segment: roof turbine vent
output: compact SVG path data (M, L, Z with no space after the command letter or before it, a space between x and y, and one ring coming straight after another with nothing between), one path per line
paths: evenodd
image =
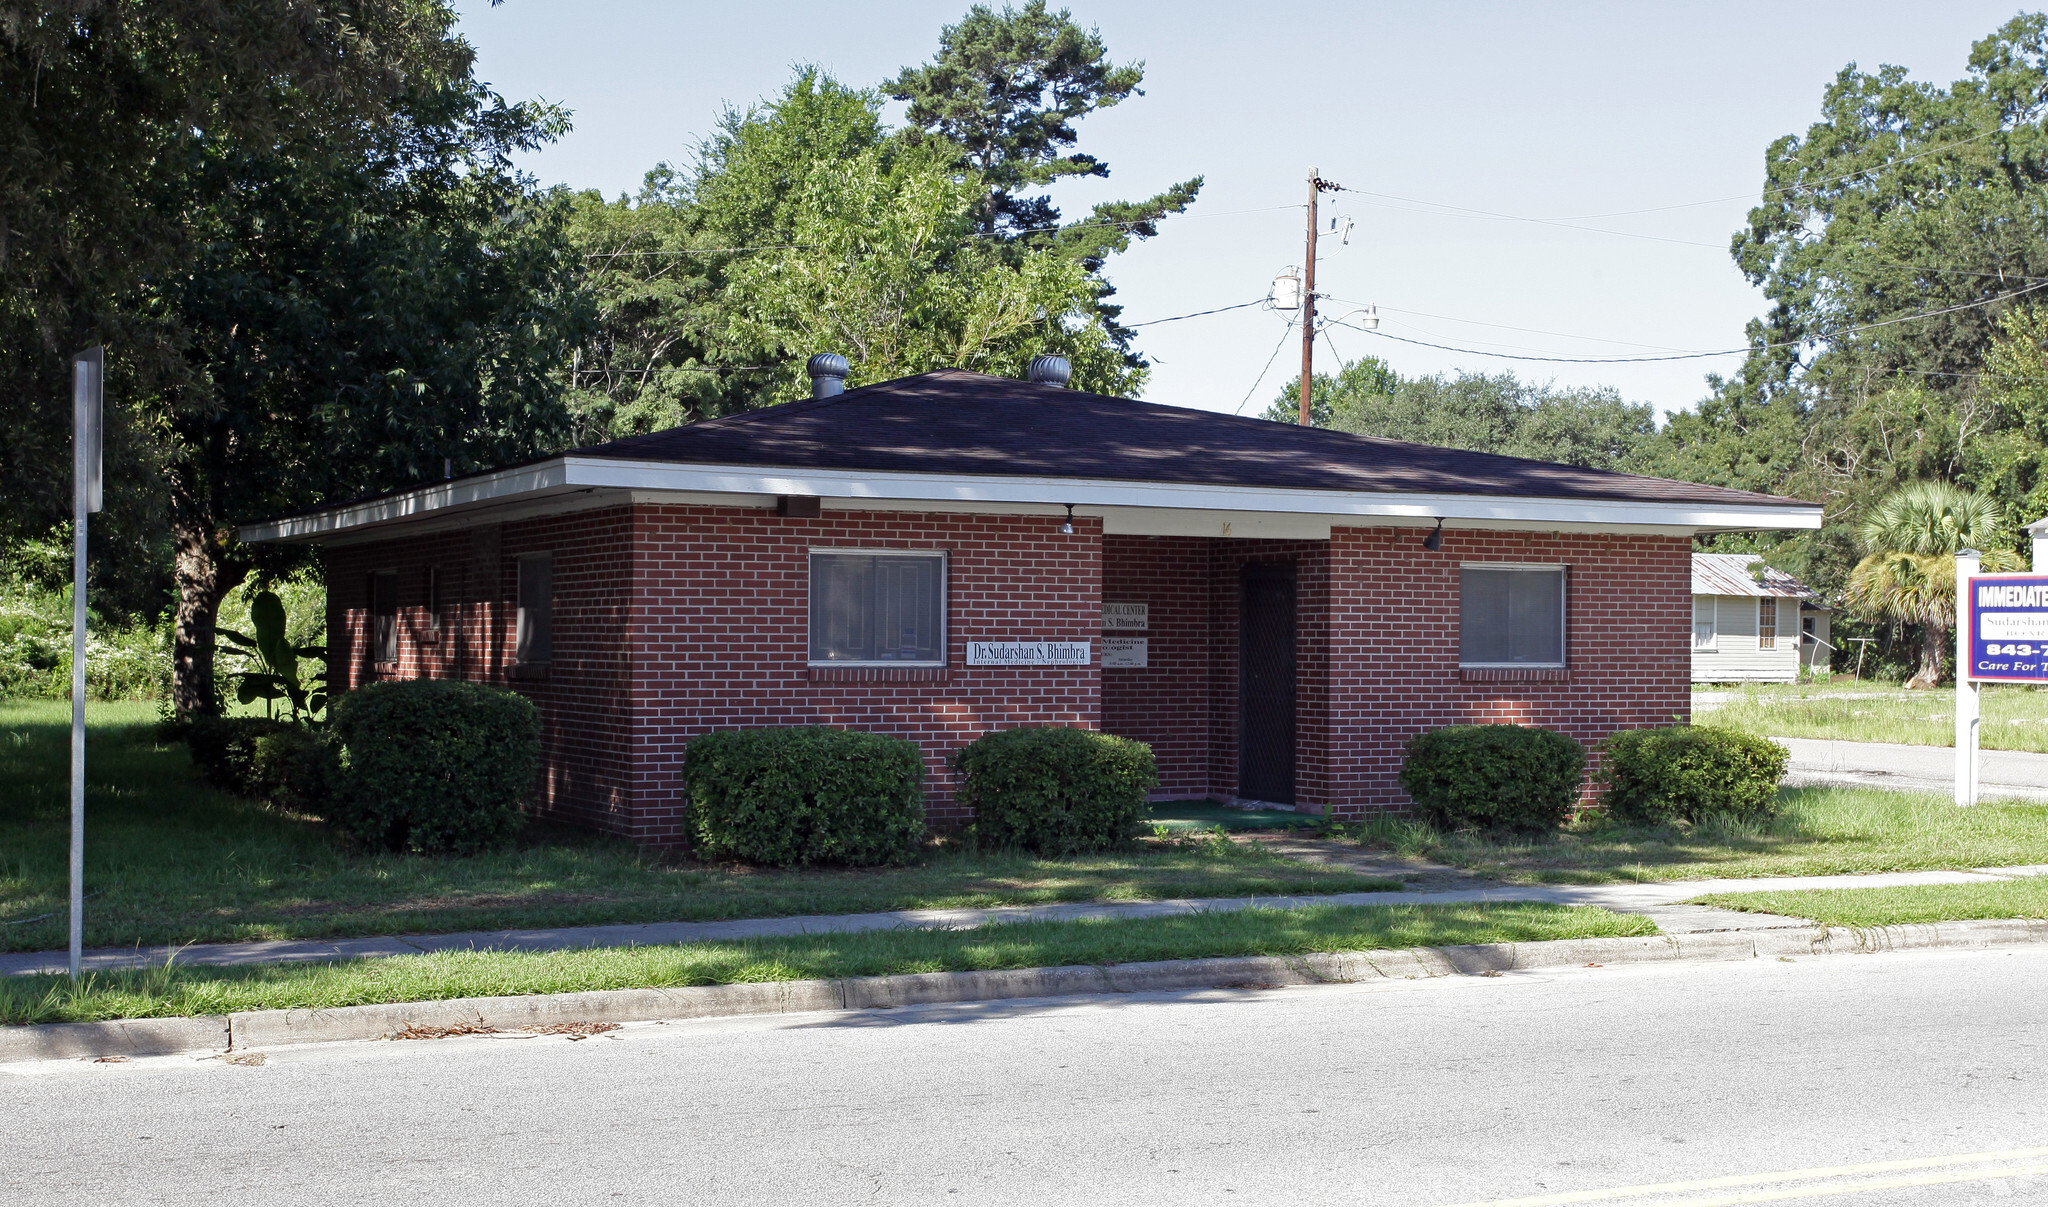
M814 355L807 360L806 371L812 382L811 396L816 399L841 395L845 389L845 380L850 371L849 363L842 355L827 352Z
M1049 354L1041 354L1030 360L1027 370L1027 381L1062 388L1067 385L1072 375L1072 365L1066 357Z

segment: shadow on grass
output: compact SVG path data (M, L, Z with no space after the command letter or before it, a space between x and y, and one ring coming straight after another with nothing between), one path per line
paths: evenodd
M2048 804L2003 800L1960 810L1943 796L1871 789L1808 787L1781 789L1779 816L1762 826L1732 823L1646 827L1616 825L1597 815L1585 817L1554 838L1538 840L1501 839L1473 832L1443 833L1423 823L1403 818L1372 819L1342 826L1337 834L1366 846L1458 865L1516 883L1589 884L1789 875L1823 875L2048 863Z
M288 815L207 787L197 780L184 747L156 741L154 707L146 703L92 704L88 742L87 945L101 947L270 939L306 939L898 910L1214 896L1269 896L1370 891L1400 886L1352 871L1307 865L1240 843L1175 841L1056 861L1019 854L978 854L934 843L911 867L793 871L708 865L583 831L535 825L508 849L462 859L352 852L339 846L317 819ZM0 702L0 951L41 951L64 945L68 838L68 705L61 701Z

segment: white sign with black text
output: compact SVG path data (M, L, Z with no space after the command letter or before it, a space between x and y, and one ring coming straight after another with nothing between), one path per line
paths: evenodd
M1091 664L1091 642L998 640L994 641L967 641L966 664L972 666L1085 666Z
M1103 651L1102 666L1106 669L1131 668L1145 668L1149 667L1148 652L1148 637L1104 636L1103 641Z
M1143 631L1149 629L1149 603L1105 602L1102 606L1102 628L1106 631Z

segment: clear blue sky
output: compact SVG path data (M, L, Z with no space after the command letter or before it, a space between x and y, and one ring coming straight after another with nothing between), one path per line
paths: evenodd
M1076 217L1094 200L1141 197L1196 173L1209 182L1192 214L1110 265L1129 323L1262 298L1275 271L1301 260L1300 208L1309 164L1337 183L1432 205L1345 194L1324 209L1356 220L1352 243L1320 261L1320 291L1380 306L1383 333L1472 349L1590 357L1735 347L1761 303L1725 250L1761 184L1765 146L1813 122L1824 86L1846 65L1896 64L1941 85L1962 75L1970 46L2020 10L1979 0L1666 3L1145 3L1072 2L1076 19L1098 27L1116 59L1146 61L1145 94L1081 123L1081 148L1109 162L1110 179L1066 184L1055 196ZM780 88L796 64L819 63L847 84L870 85L932 55L940 28L966 10L965 0L873 4L565 2L465 0L463 30L479 50L481 76L510 97L556 100L574 110L576 131L525 163L543 182L629 192L657 161L682 161L725 104L745 105ZM1282 319L1254 309L1144 328L1139 346L1157 362L1147 398L1229 412L1244 400L1281 337ZM1475 368L1565 384L1609 385L1667 411L1704 395L1703 375L1740 359L1628 365L1538 365L1444 352L1343 331L1317 348L1319 368L1341 356L1381 355L1406 375ZM1626 234L1452 215L1439 205L1551 219L1713 200L1708 204L1580 223ZM1286 347L1244 410L1258 413L1299 365L1298 345Z

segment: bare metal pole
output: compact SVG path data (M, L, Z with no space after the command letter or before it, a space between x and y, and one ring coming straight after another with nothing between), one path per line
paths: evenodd
M1304 427L1312 424L1311 400L1312 396L1313 350L1315 331L1315 282L1319 192L1323 184L1315 167L1308 170L1308 197L1302 321L1302 349L1298 423Z
M81 974L84 886L85 716L87 645L87 531L89 514L101 508L101 464L100 443L104 350L98 346L74 356L74 572L71 689L72 717L70 783L71 823L69 862L69 971L74 982Z

